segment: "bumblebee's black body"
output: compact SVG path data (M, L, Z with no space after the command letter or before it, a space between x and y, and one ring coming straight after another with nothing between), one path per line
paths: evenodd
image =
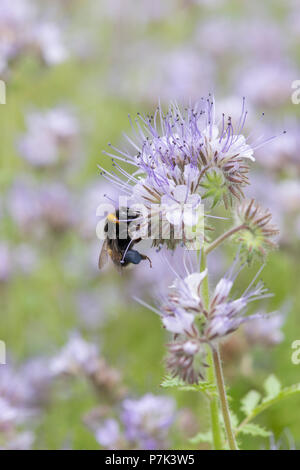
M151 261L146 255L141 254L136 250L131 248L142 239L138 238L133 240L128 232L128 229L130 222L137 218L138 214L133 215L126 209L120 211L118 208L114 214L109 214L107 217L106 223L104 227L104 231L106 235L99 258L99 270L107 263L108 254L119 271L120 271L129 264L138 264L143 260L148 259L152 268Z

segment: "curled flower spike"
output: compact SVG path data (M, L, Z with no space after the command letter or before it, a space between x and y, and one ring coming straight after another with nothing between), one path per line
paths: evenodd
M242 253L246 255L248 261L250 261L255 254L265 257L268 249L276 248L276 242L272 239L280 232L275 225L271 224L272 216L268 209L264 209L253 199L243 201L240 205L236 207L236 217L237 223L242 225L246 228L236 234L236 239L241 245Z
M226 118L224 114L218 119L215 115L215 100L210 96L183 110L173 103L166 114L158 107L152 116L137 115L136 127L132 126L135 134L135 139L126 137L133 150L124 151L111 146L116 154L108 153L113 159L114 170L110 172L103 170L103 176L116 185L127 194L133 204L141 204L148 209L148 217L152 218L162 213L164 221L168 222L173 230L197 225L200 215L198 211L203 199L209 199L214 206L222 200L227 208L235 199L240 200L244 197L243 189L248 183L248 160L254 160L254 151L256 147L250 145L242 133L247 115L244 98L240 118L235 126L230 117ZM169 248L173 249L184 240L185 231L181 237L166 237L163 228L161 233L152 237L153 245L158 246L165 243ZM125 162L133 166L133 172L129 173L122 167L120 162ZM189 204L192 209L187 215L183 210L183 205Z

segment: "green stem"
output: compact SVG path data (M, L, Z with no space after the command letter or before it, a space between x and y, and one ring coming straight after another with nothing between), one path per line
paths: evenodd
M205 251L205 255L209 254L212 251L224 241L229 237L235 233L239 231L248 228L244 225L240 225L240 226L235 227L228 231L223 234L215 240L207 247Z
M215 450L222 450L223 446L222 431L219 416L219 409L218 398L215 396L211 396L210 401L210 412L211 422L213 441L213 445ZM207 380L210 382L215 383L215 379L213 359L211 350L209 348L207 356L207 362L209 366L207 374Z
M218 391L224 422L228 443L231 450L238 450L231 424L231 420L226 392L220 356L218 348L213 349L209 348L207 359L209 367L208 372L208 380L214 383L216 383ZM217 450L223 449L222 437L222 433L219 416L219 409L217 397L212 397L210 404L211 421L214 447ZM206 276L203 281L202 288L202 294L205 307L209 308L209 293L208 276ZM201 272L206 268L206 254L202 252L201 261Z
M213 359L215 374L219 395L222 411L226 433L228 441L229 446L231 450L238 450L234 434L231 423L231 420L229 408L226 392L221 362L220 355L218 347L217 347L212 350Z
M213 441L213 445L215 450L222 450L223 446L222 431L219 416L219 411L218 398L215 396L211 396L210 401L210 412L211 422ZM207 361L209 366L207 376L208 381L212 383L216 383L213 361L213 357L211 349L209 347L207 355ZM208 276L206 276L203 281L202 288L202 293L205 306L208 307L209 303L209 295ZM201 258L201 271L205 270L206 266L206 257L204 253L202 253Z

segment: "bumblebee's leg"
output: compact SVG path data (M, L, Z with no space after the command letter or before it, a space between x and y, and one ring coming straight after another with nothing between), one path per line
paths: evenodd
M148 260L150 265L150 268L152 268L152 263L151 259L147 256L142 254L140 254L142 260Z

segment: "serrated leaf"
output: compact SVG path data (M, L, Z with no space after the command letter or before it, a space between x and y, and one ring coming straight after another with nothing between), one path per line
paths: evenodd
M274 396L270 396L265 398L260 405L259 405L253 410L253 414L257 415L258 414L263 411L270 406L277 403L286 398L289 396L300 393L300 383L284 388L278 394Z
M269 408L269 407L278 403L282 400L290 396L300 393L300 383L298 383L283 389L276 395L272 397L266 398L252 410L250 414L248 414L246 421L248 422L244 424L243 423L238 427L236 431L236 436L243 431L244 427L248 425L250 421L251 421L257 416L264 411Z
M211 443L213 442L213 438L212 433L213 432L209 431L204 433L199 433L192 438L189 439L189 442L193 444L204 443Z
M277 377L273 374L268 377L264 383L264 388L266 392L266 396L264 399L264 401L268 400L273 398L279 394L281 390L281 384Z
M250 415L255 408L258 404L260 400L261 396L261 394L254 390L250 390L247 394L241 401L241 409L244 413L246 416Z
M176 388L184 384L179 378L170 376L166 376L161 384L161 387L166 388Z
M257 424L251 423L247 423L249 424L246 424L241 428L239 432L246 435L259 436L263 437L267 437L271 435L272 433L264 428L260 426Z
M186 391L207 392L212 393L216 392L216 385L210 382L200 382L197 384L185 385L179 386L179 390Z
M208 393L212 394L216 393L216 387L214 383L210 382L200 382L196 384L185 384L182 380L177 377L175 377L167 376L167 378L166 376L161 384L161 387L166 388L176 388L177 390L184 391L208 392Z

